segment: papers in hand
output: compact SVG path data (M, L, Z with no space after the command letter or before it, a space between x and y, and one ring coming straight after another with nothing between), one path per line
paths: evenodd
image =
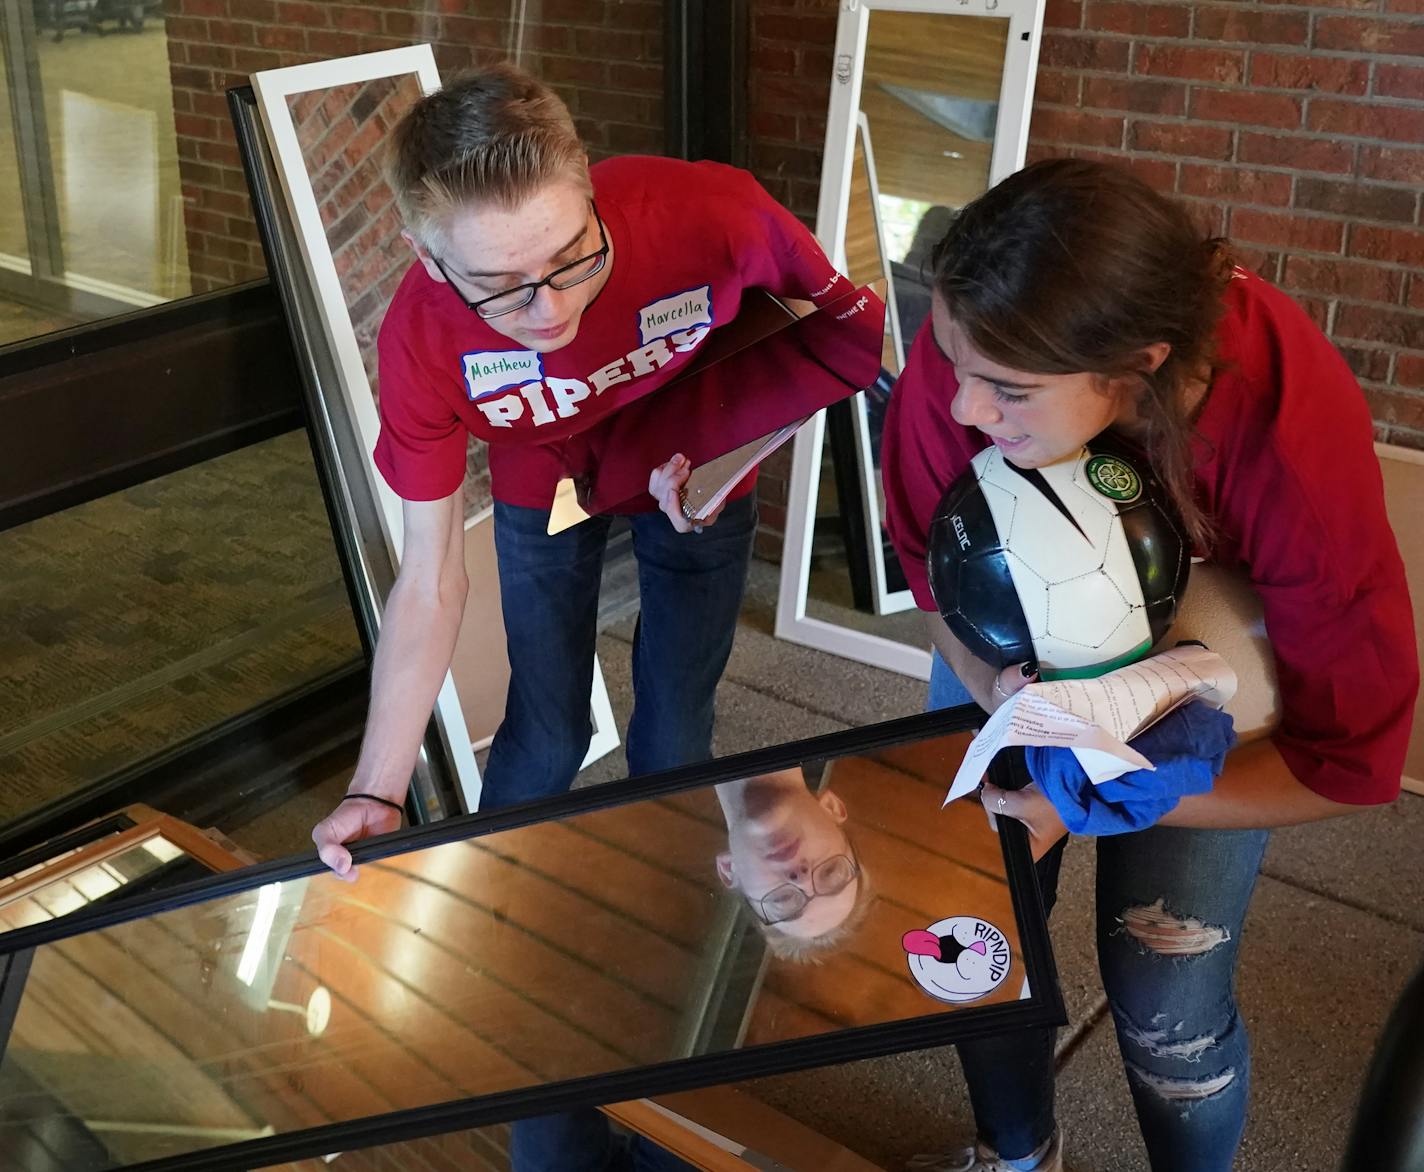
M1235 695L1236 675L1221 657L1200 646L1184 645L1096 678L1035 683L1023 688L996 710L970 745L945 800L945 804L967 794L979 784L996 752L1013 745L1055 745L1071 749L1093 785L1103 783L1134 769L1154 769L1153 764L1125 743L1181 705L1197 698L1219 709Z
M716 510L739 483L766 457L783 445L808 420L809 416L788 424L693 469L682 492L682 509L687 519L694 522L704 521Z
M685 517L695 524L705 521L760 462L794 436L797 430L808 421L809 416L793 422L693 469L682 491L682 510ZM547 530L551 536L590 518L579 502L575 483L572 478L563 478L557 485Z

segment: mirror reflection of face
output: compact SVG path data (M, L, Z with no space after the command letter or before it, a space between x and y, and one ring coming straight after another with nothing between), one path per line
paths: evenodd
M1092 373L1046 374L1021 372L993 361L979 353L952 317L942 299L935 295L932 307L933 337L942 354L954 365L959 386L951 403L951 417L962 426L977 428L999 448L1005 458L1019 468L1041 468L1076 454L1082 446L1112 424L1130 423L1134 416L1132 400L1122 388L1107 387Z
M443 282L442 266L465 301L476 302L519 285L539 281L558 268L599 250L600 236L586 187L572 180L556 180L541 187L530 198L511 210L494 205L470 205L452 214L444 226L446 243L437 265L425 249L411 242L431 279ZM564 290L542 286L528 306L487 320L488 325L524 348L538 352L552 352L570 343L576 335L583 312L602 288L613 265L611 253L600 274Z
M853 855L844 829L847 813L845 805L834 792L810 793L799 769L790 769L717 787L728 826L728 849L717 855L716 864L721 881L750 901L758 901L783 884L792 884L808 896L814 895L813 874L818 866L839 855ZM795 937L816 937L836 929L854 909L860 880L854 879L834 895L816 895L795 918L774 924L774 930Z

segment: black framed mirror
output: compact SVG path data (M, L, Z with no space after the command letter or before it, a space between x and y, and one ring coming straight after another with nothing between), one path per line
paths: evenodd
M402 831L357 847L361 876L352 886L323 871L313 858L293 858L0 936L1 1002L9 1007L0 1076L10 1139L39 1127L76 1136L74 1169L244 1168L434 1132L905 1050L1064 1019L1052 957L1023 828L1007 821L993 831L974 800L939 807L979 713L971 708L907 718L513 808Z

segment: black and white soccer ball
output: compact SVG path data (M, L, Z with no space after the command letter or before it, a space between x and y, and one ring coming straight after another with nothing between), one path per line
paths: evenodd
M1039 469L1019 469L992 446L980 452L943 495L929 528L928 577L939 610L952 632L976 657L998 668L1036 659L1043 679L1082 678L1099 675L1146 656L1170 627L1187 584L1191 547L1178 511L1142 454L1110 430L1091 441L1076 456Z

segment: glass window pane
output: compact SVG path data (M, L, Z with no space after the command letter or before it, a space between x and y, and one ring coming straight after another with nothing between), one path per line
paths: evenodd
M28 273L30 268L26 241L16 142L14 134L8 68L4 56L0 54L0 265L9 270Z
M9 567L0 584L0 688L10 703L0 736L0 825L197 737L220 724L358 662L362 654L305 432L294 431L0 533L0 563Z
M11 119L0 128L0 271L13 254L23 278L30 254L45 248L62 257L62 272L0 282L0 344L82 321L261 278L265 268L224 92L257 71L421 43L432 43L443 75L504 59L515 60L551 84L568 103L592 156L662 150L662 0L596 0L575 6L532 0L416 0L397 6L369 3L277 4L269 0L157 4L68 0L34 5L34 18L13 18L10 33L32 57L26 106L18 112L47 149L22 167L11 147ZM18 197L21 181L50 186L53 206L25 224Z
M128 35L100 37L86 30L56 42L52 36L40 39L39 58L67 281L136 308L189 294L171 86L167 82L168 54L161 20L144 21L142 29L113 29L102 19L96 28ZM115 3L107 11L131 7Z

